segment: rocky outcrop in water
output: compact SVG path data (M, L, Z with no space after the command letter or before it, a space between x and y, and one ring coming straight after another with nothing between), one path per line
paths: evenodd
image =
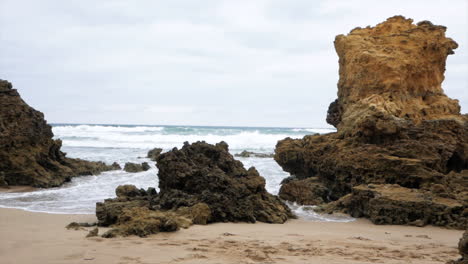
M53 134L51 128L46 122L42 113L34 109L25 103L21 98L17 90L13 88L10 82L0 79L0 185L28 185L36 187L53 187L58 186L71 179L72 177L82 175L96 175L103 171L116 169L115 166L110 166L100 162L93 162L77 159L67 158L64 153L60 150L62 141L53 139Z
M203 224L217 222L252 222L283 223L293 215L288 207L277 197L268 193L265 188L265 179L259 175L255 168L245 169L240 161L235 160L228 150L228 145L223 142L213 145L203 142L198 142L191 144L185 143L180 150L176 148L159 156L157 162L160 192L139 190L132 186L122 186L116 189L117 198L107 200L103 203L97 203L96 214L100 225L106 226L113 225L114 229L106 235L111 237L117 235L134 235L144 236L162 231L174 231L181 227L187 227L192 224Z
M151 149L147 154L147 158L148 158L153 161L156 161L157 157L162 153L163 149L161 148L153 148L155 149Z
M240 153L237 153L233 156L238 157L242 157L246 158L248 157L265 158L273 158L274 156L274 154L262 153L252 152L244 150Z
M277 143L275 159L284 169L293 175L292 179L281 187L280 196L290 200L302 201L305 196L315 193L316 185L311 186L309 191L297 191L304 179L312 179L326 188L327 196L317 195L326 202L334 202L324 207L325 211L344 211L358 217L368 217L376 224L403 224L424 225L428 224L467 229L468 209L468 116L460 114L459 101L447 98L441 87L444 76L446 58L457 48L457 43L445 36L446 28L424 21L413 25L411 20L397 15L374 27L355 28L347 35L338 35L334 41L339 60L338 99L330 104L326 121L338 128L336 133L306 136L302 139L284 139Z
M146 162L142 162L144 163L139 164L128 162L124 164L124 171L128 172L133 173L144 171L146 171L150 169L150 167L148 163Z

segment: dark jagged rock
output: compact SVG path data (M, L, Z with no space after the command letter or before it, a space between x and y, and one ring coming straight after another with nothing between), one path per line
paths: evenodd
M235 154L234 156L237 157L245 157L243 158L249 157L266 158L273 158L274 156L274 154L260 153L247 151L245 150L240 153Z
M235 160L228 150L227 144L223 142L213 145L202 142L198 142L191 144L185 143L181 150L176 148L159 156L157 160L160 193L149 191L139 191L133 186L119 186L116 191L118 197L97 204L96 213L100 225L113 225L113 229L104 236L111 237L117 235L137 235L142 236L163 231L174 231L181 227L186 227L192 224L205 224L215 222L252 222L283 223L293 216L289 208L277 197L268 193L265 188L265 181L253 167L246 170L240 161Z
M468 116L460 114L459 102L447 97L440 86L444 76L446 58L458 46L453 40L445 37L445 27L432 25L426 22L414 25L411 20L397 15L374 27L356 28L347 35L338 35L335 40L335 47L339 57L338 99L331 104L326 120L337 128L337 132L324 135L310 135L300 139L287 138L278 142L275 152L275 159L285 171L290 172L298 181L314 177L327 189L328 199L340 205L336 208L358 216L364 216L379 224L430 224L463 229L467 228L468 210ZM299 183L291 181L284 184L280 193L280 197L293 196L286 199L300 201L305 194L295 191ZM375 189L368 188L366 184L374 184Z
M68 229L79 230L84 228L85 227L92 227L97 225L97 223L96 222L92 223L85 223L87 222L80 223L76 222L72 222L65 227Z
M82 175L96 175L103 171L116 169L112 166L109 166L101 162L93 162L77 159L67 158L64 153L60 151L62 142L59 140L54 140L51 128L46 122L42 113L34 109L25 103L21 98L19 94L8 81L0 80L0 185L28 185L36 187L53 187L58 186L71 179L72 177Z
M93 237L98 236L99 230L97 227L93 229L89 231L90 232L86 235L87 239L89 237Z
M120 165L116 162L112 163L111 166L112 170L121 170L122 169Z
M161 148L155 148L151 150L147 153L147 158L148 158L153 161L156 161L157 157L162 153L163 149Z
M124 170L127 172L135 173L137 172L146 171L150 169L150 167L148 163L146 162L141 163L143 164L139 164L128 162L126 164L125 162Z
M212 212L212 222L239 221L253 222L258 221L273 223L284 223L291 214L287 206L282 203L277 197L270 194L266 191L264 178L259 175L256 169L252 167L246 170L240 161L235 160L229 152L227 144L223 142L219 143L214 146L203 142L198 142L191 144L185 143L181 150L174 149L161 155L157 160L157 166L159 170L159 186L163 197L167 192L173 198L172 190L180 191L189 196L182 198L190 207L194 200L208 204Z

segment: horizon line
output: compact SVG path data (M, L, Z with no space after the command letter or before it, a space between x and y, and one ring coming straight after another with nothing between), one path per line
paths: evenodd
M297 129L297 128L304 129L325 129L336 130L336 128L330 127L329 128L325 127L303 127L299 126L293 127L271 126L237 126L215 125L165 125L151 124L153 125L145 124L121 124L99 123L72 123L54 122L50 122L49 125L56 125L54 126L61 125L91 125L98 126L96 125L105 126L147 126L156 127L160 126L173 127L200 127L233 128L276 128Z

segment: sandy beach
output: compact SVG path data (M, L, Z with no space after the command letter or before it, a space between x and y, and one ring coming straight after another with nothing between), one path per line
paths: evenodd
M291 220L284 224L270 224L220 223L203 226L199 225L172 233L161 233L145 238L133 237L106 239L98 237L84 238L90 228L79 230L67 230L64 226L73 221L95 221L95 215L72 215L37 213L2 208L0 212L0 232L2 239L0 243L0 256L2 264L41 263L208 263L387 263L442 263L458 257L456 245L463 231L433 227L387 226L374 225L367 220L363 219L348 223L308 222L301 220ZM100 229L101 234L105 229Z

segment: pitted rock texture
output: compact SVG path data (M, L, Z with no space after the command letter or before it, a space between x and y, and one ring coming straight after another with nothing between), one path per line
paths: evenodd
M147 154L147 158L150 158L150 160L155 161L156 161L157 157L162 153L163 149L161 148L156 148L149 150Z
M383 199L370 199L372 206L355 214L366 217L379 224L431 224L463 229L467 227L468 211L468 116L460 114L459 101L447 98L441 87L444 76L446 58L458 46L453 40L445 37L445 27L432 25L428 20L414 25L411 20L397 15L374 27L353 29L348 35L338 35L335 40L335 47L339 57L339 66L338 99L331 103L326 120L337 128L337 132L324 135L309 135L301 139L285 139L278 142L275 152L275 159L285 171L290 172L297 181L313 177L326 187L328 195L326 202L346 199L341 205L351 206L345 211L356 212L356 207L366 203L362 194L354 188L359 185L378 184L383 190L394 189L394 183L403 188L397 191L404 197L410 197L414 190L425 195L427 201L445 199L450 199L449 204L457 204L456 216L437 221L443 206L438 207L423 214L418 214L418 220L412 216L399 218L395 215L398 210L382 210L376 218L372 212ZM293 190L295 182L283 183L279 197L285 197L287 190ZM398 201L401 210L414 207L411 201ZM299 201L312 192L312 190L287 199Z
M116 192L118 197L114 199L108 199L103 203L97 203L96 214L100 225L105 226L112 225L116 230L111 234L120 235L130 235L130 230L139 230L135 235L146 235L163 231L174 231L181 227L186 227L192 224L204 224L216 222L252 222L283 223L290 218L294 217L291 211L278 197L268 193L265 188L265 179L259 175L256 169L252 167L246 170L241 162L234 159L228 151L228 145L223 142L213 145L203 142L198 142L191 144L185 143L180 150L176 148L159 156L157 162L160 192L139 190L134 187L124 186L117 188ZM176 226L165 228L168 221ZM149 223L160 226L154 228L148 227ZM128 217L135 213L136 217Z
M147 162L144 162L140 164L130 162L126 162L124 166L124 171L132 173L140 172L149 170L151 168Z
M17 90L13 88L10 82L4 80L0 80L0 185L28 185L36 187L53 187L58 186L75 176L84 175L98 174L103 171L116 169L115 165L111 166L105 164L101 162L93 162L77 159L66 158L65 153L60 151L61 145L61 141L52 139L53 135L51 128L46 122L42 113L34 109L25 103L21 98Z
M325 202L329 201L328 194L328 190L317 178L311 177L312 178L302 179L303 180L292 179L283 181L280 189L279 196L281 199L293 202L304 205L314 205L321 204Z
M412 19L406 19L401 16L395 16L374 27L360 28L355 28L347 35L338 35L334 42L336 51L339 57L338 101L331 107L340 117L331 123L342 129L350 128L350 134L358 126L367 119L367 113L388 115L393 118L400 118L409 119L416 123L426 120L432 120L448 118L458 118L460 110L457 100L450 99L444 93L441 87L444 76L447 55L453 54L458 45L454 40L445 37L446 28L442 26L436 26L426 20L415 25Z

